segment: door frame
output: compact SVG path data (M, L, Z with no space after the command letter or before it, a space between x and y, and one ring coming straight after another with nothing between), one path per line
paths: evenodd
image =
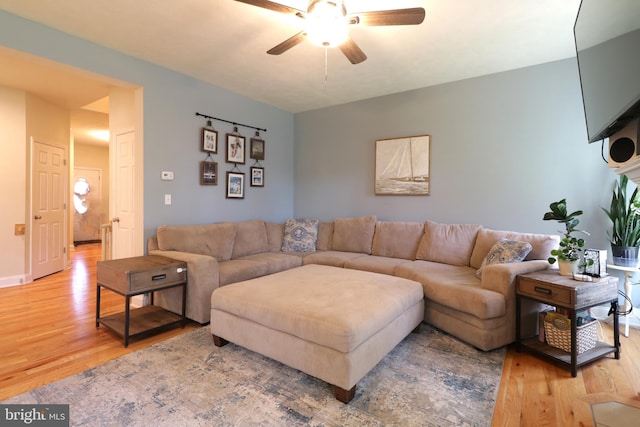
M28 219L27 224L31 224L34 214L33 204L34 190L34 156L36 143L52 146L63 150L65 165L63 175L63 182L62 186L64 193L62 196L64 205L65 212L63 216L63 226L61 243L62 247L60 249L63 254L63 270L68 269L68 253L67 249L68 241L68 233L69 173L70 169L69 154L69 147L62 144L56 143L43 138L31 136L29 150L29 186L28 209ZM34 234L31 226L26 226L27 239L25 241L28 246L27 252L29 261L27 275L25 282L28 283L33 281L33 242Z

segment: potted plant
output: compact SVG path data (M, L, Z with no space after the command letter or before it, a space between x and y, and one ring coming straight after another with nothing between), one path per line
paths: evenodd
M637 186L629 198L627 191L628 177L625 175L620 175L614 187L612 194L610 209L602 208L611 221L612 227L608 235L612 249L613 261L615 265L630 267L636 267L638 264L638 248L640 245L640 201L638 197L638 190Z
M551 250L548 262L553 265L557 260L561 275L571 276L576 272L579 266L585 266L586 262L581 265L578 263L583 253L585 244L584 239L574 236L573 233L578 232L589 235L588 232L576 228L580 221L577 217L583 214L582 209L569 214L567 210L566 198L559 201L551 203L549 207L550 211L544 214L543 220L554 220L561 224L564 224L565 228L563 235L559 244L559 248Z

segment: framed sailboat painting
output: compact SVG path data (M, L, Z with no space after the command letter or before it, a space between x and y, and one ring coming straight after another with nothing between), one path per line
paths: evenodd
M425 135L376 140L375 174L375 195L428 195L430 191L430 135Z

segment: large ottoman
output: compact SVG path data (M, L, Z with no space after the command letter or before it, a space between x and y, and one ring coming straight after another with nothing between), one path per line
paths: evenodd
M217 288L211 296L211 332L216 346L223 346L229 341L266 356L332 384L336 398L346 404L354 397L357 383L391 350L422 322L424 314L423 288L419 283L411 280L370 272L319 265L307 265L282 272Z

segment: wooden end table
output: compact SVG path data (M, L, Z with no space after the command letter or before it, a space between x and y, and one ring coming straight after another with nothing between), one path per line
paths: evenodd
M144 334L149 334L171 326L180 324L183 328L186 323L186 307L187 263L164 257L152 255L104 261L98 261L97 266L96 323L96 329L102 324L124 338L124 346L128 347L129 339ZM153 300L154 292L180 286L182 286L182 311L181 316L154 305ZM124 312L102 317L100 315L100 308L101 288L106 288L125 297L125 308ZM142 294L151 294L150 305L131 310L131 297Z
M618 306L618 281L616 277L608 276L601 278L593 278L593 282L583 282L574 280L570 277L560 275L556 270L546 270L517 276L516 305L516 351L526 350L540 357L570 368L573 377L577 376L577 368L612 353L619 360L620 354L619 321L617 312ZM571 352L568 353L538 340L537 336L522 337L522 299L526 299L554 306L568 311L571 324ZM594 348L578 354L577 347L577 312L585 309L604 304L609 304L613 313L614 326L613 335L613 345L598 341Z

